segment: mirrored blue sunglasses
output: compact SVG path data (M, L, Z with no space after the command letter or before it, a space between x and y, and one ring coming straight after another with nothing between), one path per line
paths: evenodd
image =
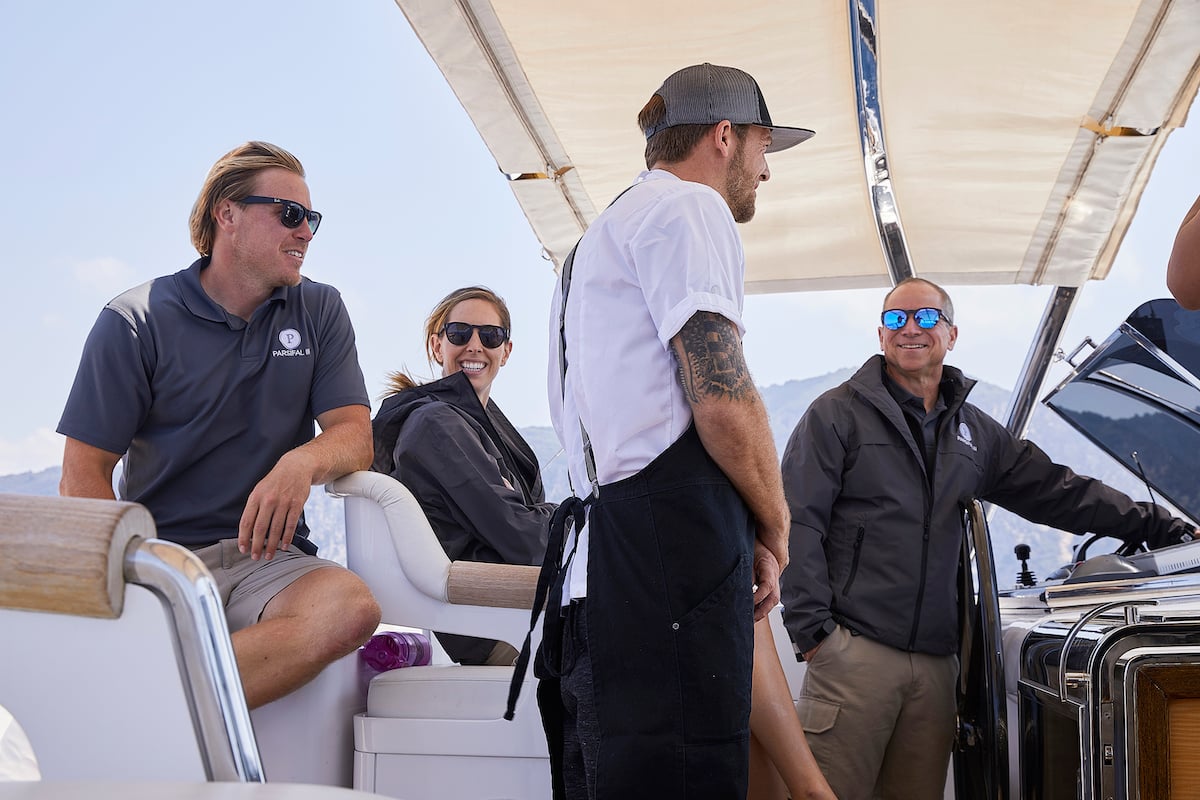
M905 310L899 309L890 309L882 312L881 319L882 325L886 328L893 331L902 329L911 315L920 329L933 329L940 320L944 319L947 325L952 325L952 320L939 309L930 307Z

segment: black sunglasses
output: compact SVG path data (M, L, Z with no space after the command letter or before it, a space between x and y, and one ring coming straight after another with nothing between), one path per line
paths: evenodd
M448 322L442 328L440 332L444 334L450 343L457 346L467 345L471 340L473 331L478 331L481 344L488 349L498 348L508 340L509 333L504 327L497 325L477 325L461 322Z
M944 319L948 326L953 324L949 317L937 308L928 307L912 310L890 309L883 312L881 316L881 320L884 327L893 331L902 329L910 316L914 319L919 328L926 329L933 329L940 320Z
M261 196L249 196L237 201L244 204L277 204L281 205L280 214L280 222L289 229L297 228L303 221L307 220L311 233L315 235L322 219L322 214L308 209L297 202L278 198Z

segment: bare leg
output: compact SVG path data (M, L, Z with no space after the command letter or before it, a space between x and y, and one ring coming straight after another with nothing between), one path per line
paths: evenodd
M313 679L324 667L352 651L366 641L377 628L381 615L378 605L364 583L350 571L324 567L304 575L274 597L264 609L260 622L234 633L231 638L248 706L253 709L286 695Z
M750 739L749 783L748 800L787 800L789 793L786 785L758 738L752 732Z
M835 800L835 796L812 755L796 713L789 687L775 645L768 617L755 624L755 642L750 726L752 735L751 746L750 799L785 797L789 795L795 800Z

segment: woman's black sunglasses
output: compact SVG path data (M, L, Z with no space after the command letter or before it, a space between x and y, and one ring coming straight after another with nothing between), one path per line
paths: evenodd
M478 331L481 344L486 348L493 349L500 347L508 340L509 333L504 327L496 325L477 325L461 322L448 322L443 327L441 331L450 343L457 346L467 345L471 341L473 331Z
M306 219L311 233L315 235L322 219L322 214L306 208L297 202L278 198L261 196L248 196L238 201L245 204L280 204L280 222L289 229L297 228Z

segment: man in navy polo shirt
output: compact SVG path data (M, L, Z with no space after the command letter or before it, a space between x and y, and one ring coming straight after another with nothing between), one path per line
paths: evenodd
M144 504L154 516L159 536L195 550L213 573L222 595L248 706L255 708L301 687L331 662L353 651L376 630L381 610L361 579L333 562L316 557L302 513L311 486L371 466L372 456L369 400L357 357L353 328L337 290L301 277L300 268L322 217L311 205L301 163L287 151L264 142L249 142L224 155L210 171L190 216L191 239L201 257L187 269L130 289L102 309L85 345L80 365L58 429L66 438L60 494L113 499L112 478L117 461L124 460L119 489L121 499Z

